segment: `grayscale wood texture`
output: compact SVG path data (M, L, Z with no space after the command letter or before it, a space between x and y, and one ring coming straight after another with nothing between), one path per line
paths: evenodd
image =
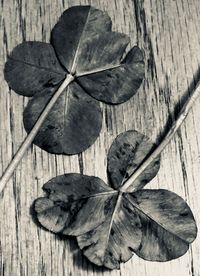
M116 106L101 104L103 112L103 126L100 136L92 146L82 154L71 156L57 156L49 154L34 145L28 151L1 195L0 202L0 275L11 276L22 276L26 275L37 276L63 276L153 276L200 276L200 270L199 262L200 256L200 234L186 254L182 257L171 262L159 263L145 261L135 256L117 271L109 271L93 266L82 255L75 241L58 237L42 229L36 225L32 218L30 207L34 199L44 194L41 188L43 184L56 175L72 172L82 172L100 177L106 181L106 155L113 139L124 130L135 129L149 136L154 142L159 140L173 121L182 104L189 95L195 79L197 79L200 60L200 9L199 0L119 0L73 0L47 0L43 1L33 0L1 0L0 5L0 132L0 173L1 175L26 135L22 121L22 113L27 103L26 99L9 90L7 84L4 80L3 69L7 56L13 48L22 41L35 40L48 42L50 37L50 31L63 11L70 6L77 4L90 4L96 7L107 11L112 18L114 30L123 32L131 36L131 46L137 44L145 50L146 60L146 77L138 93L126 103ZM196 102L185 122L162 154L160 173L145 188L164 188L175 192L186 200L193 212L197 222L197 226L200 227L200 187L199 182L200 172L200 97Z

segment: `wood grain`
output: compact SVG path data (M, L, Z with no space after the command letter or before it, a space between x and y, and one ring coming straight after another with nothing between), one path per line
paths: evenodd
M64 9L76 4L91 4L96 7L107 11L112 18L114 30L121 31L131 36L131 46L136 44L144 49L146 57L146 78L139 92L129 102L116 106L101 104L104 116L102 132L96 143L81 155L67 156L57 156L49 154L34 145L29 149L0 198L0 275L15 276L21 275L82 276L133 276L200 276L199 260L200 256L200 235L184 256L174 261L163 263L153 263L142 260L135 256L126 264L122 264L120 270L110 272L92 265L82 256L74 240L60 238L38 227L32 218L30 207L36 197L43 195L41 187L49 179L65 172L82 172L100 177L106 180L106 155L113 139L124 130L135 129L147 135L154 141L159 140L165 132L169 128L181 106L190 93L195 81L199 76L200 50L200 11L199 0L132 0L87 0L52 0L41 1L33 0L1 0L0 5L0 90L0 175L6 167L26 135L22 122L22 113L27 103L26 99L9 90L7 84L4 80L3 69L8 53L19 43L23 41L34 40L49 42L51 29ZM200 187L199 183L200 171L200 97L191 111L184 124L162 154L161 167L158 175L147 187L169 189L186 199L194 214L198 226L200 226Z

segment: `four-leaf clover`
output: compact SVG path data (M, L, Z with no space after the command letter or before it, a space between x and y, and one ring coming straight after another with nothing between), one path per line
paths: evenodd
M52 33L51 44L40 42L25 42L15 47L8 59L5 66L5 78L11 88L21 95L32 97L27 106L24 112L24 125L27 132L29 133L58 89L65 82L66 78L70 75L72 79L66 86L49 112L38 132L33 142L40 147L45 150L52 153L75 154L83 151L89 147L97 138L101 129L102 119L102 114L98 100L108 103L118 104L126 101L135 94L140 85L144 76L144 63L142 51L136 46L131 49L127 55L123 58L129 39L127 35L120 33L111 31L111 20L107 13L89 6L74 6L65 11L58 22L53 28Z
M61 233L65 235L72 235L77 237L78 244L87 258L96 265L103 266L112 269L119 268L120 262L125 262L131 258L133 252L144 259L152 261L166 261L180 257L187 251L190 243L195 239L197 231L196 224L192 213L186 202L180 197L174 193L163 189L142 189L158 172L160 164L160 157L156 158L146 169L129 187L125 192L123 186L128 178L135 172L140 165L151 152L154 146L148 138L136 131L128 131L119 135L112 144L108 154L108 174L110 181L110 185L105 184L104 181L96 177L72 173L55 177L45 184L43 188L47 193L47 197L38 198L35 202L34 207L38 221L47 229L55 233Z

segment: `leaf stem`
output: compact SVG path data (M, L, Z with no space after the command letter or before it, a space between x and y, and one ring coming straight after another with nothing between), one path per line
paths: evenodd
M141 174L151 163L163 150L173 137L176 132L184 121L194 103L200 94L200 81L198 81L198 82L194 89L192 94L188 99L186 103L183 106L177 118L174 122L172 126L167 134L163 139L161 142L148 158L141 164L138 168L124 183L121 187L120 190L124 192L129 188L132 184Z
M21 160L24 154L34 139L38 132L45 119L56 102L58 98L67 86L74 80L74 76L70 74L68 74L61 85L59 87L57 91L56 91L51 99L39 117L32 129L23 142L13 158L8 166L0 179L0 193L1 193L10 177L11 177L14 171Z

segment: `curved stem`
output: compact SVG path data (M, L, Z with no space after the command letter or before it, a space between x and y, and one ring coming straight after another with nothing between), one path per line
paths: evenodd
M126 191L132 184L141 174L150 164L163 150L173 137L176 132L184 121L194 103L200 94L200 81L199 81L196 86L192 94L182 108L177 119L174 122L171 128L167 134L158 146L152 153L138 168L124 183L121 187L120 190L122 191Z
M1 193L7 182L12 175L17 166L21 160L24 154L34 139L38 132L45 119L56 102L58 98L67 86L74 80L74 76L70 74L68 74L63 82L53 96L39 117L32 129L23 142L10 163L3 174L0 180L0 193Z

